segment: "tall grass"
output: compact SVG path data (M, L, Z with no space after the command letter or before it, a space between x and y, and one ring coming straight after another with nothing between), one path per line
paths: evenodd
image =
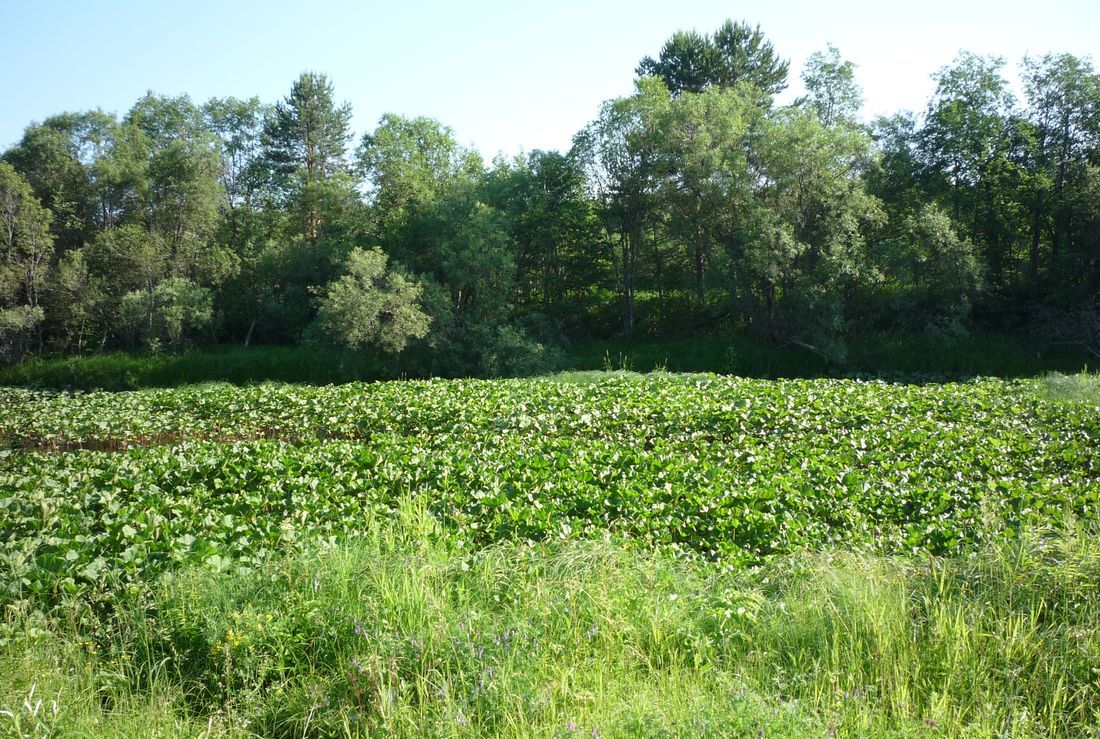
M157 387L170 387L213 381L223 381L241 384L276 381L310 384L328 384L391 378L398 368L383 365L377 357L327 350L298 347L256 347L251 349L197 350L178 355L113 353L91 356L31 358L12 366L0 368L0 385L28 386L83 390L101 389L110 391Z
M1040 383L1041 394L1050 401L1072 405L1100 407L1100 374L1091 374L1086 371L1074 374L1052 373L1043 377Z
M107 616L81 607L49 622L28 613L8 613L0 648L0 732L32 737L31 725L49 725L58 735L351 736L1011 736L1092 736L1100 727L1100 535L1078 531L1025 535L970 558L909 560L837 553L808 554L778 559L749 572L644 552L626 542L600 541L502 545L471 554L447 538L422 508L409 504L398 522L379 526L363 539L281 559L250 572L184 571L167 577Z
M897 338L871 337L852 342L843 361L833 362L797 346L770 346L756 339L741 335L673 340L644 340L618 339L578 343L569 349L568 368L572 370L604 369L610 356L616 368L647 372L660 367L673 372L714 372L764 378L811 378L825 376L863 375L908 380L936 380L965 378L977 376L1031 377L1055 371L1071 373L1081 371L1089 363L1089 355L1083 352L1038 349L1025 338L1004 334L976 333L963 337L914 335Z
M562 368L574 371L608 370L627 371L712 372L762 378L786 378L859 375L916 381L955 379L977 376L1030 377L1052 372L1075 373L1087 367L1089 355L1067 351L1038 351L1022 338L993 334L975 334L962 338L915 336L898 339L867 339L853 344L844 363L831 363L799 346L773 347L745 335L719 336L676 340L624 339L579 342L566 348ZM364 352L354 353L299 347L254 347L195 350L178 355L135 355L120 353L78 357L33 357L10 367L0 367L0 385L82 390L126 390L150 387L169 387L213 381L247 384L265 381L324 384L397 378L429 363L411 361L405 366L399 361ZM445 357L437 362L445 367Z

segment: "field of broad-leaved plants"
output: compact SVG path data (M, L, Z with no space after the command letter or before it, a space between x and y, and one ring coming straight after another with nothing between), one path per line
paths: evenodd
M958 553L1022 526L1095 518L1100 501L1100 418L1089 405L1068 406L1045 400L1028 382L991 380L921 386L838 380L767 381L707 376L649 376L578 382L543 380L397 382L319 387L268 385L241 388L225 385L119 393L72 394L0 390L0 436L6 449L0 462L0 565L7 601L76 592L105 578L142 579L182 563L250 564L303 542L356 536L368 514L385 513L409 496L422 499L455 547L472 549L507 539L540 540L618 534L640 544L737 564L753 563L768 555L832 545L898 552Z
M765 381L713 375L574 373L527 380L394 382L320 387L216 384L118 393L73 393L0 388L0 735L38 736L623 736L1092 736L1100 725L1100 408L1090 376L915 385L849 380Z

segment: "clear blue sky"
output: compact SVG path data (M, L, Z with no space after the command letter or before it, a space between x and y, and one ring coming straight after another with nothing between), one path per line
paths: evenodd
M602 100L630 93L635 65L644 54L656 55L663 41L677 29L714 30L726 17L760 24L781 54L792 61L792 96L805 57L831 42L858 65L857 76L866 90L865 116L923 107L933 87L928 76L963 49L1005 56L1013 69L1022 55L1061 51L1100 58L1100 0L1000 1L801 0L794 2L560 0L556 2L408 2L242 0L126 1L0 0L0 67L6 71L0 117L0 150L16 142L27 123L62 111L100 108L123 114L142 93L188 94L198 102L213 96L259 97L270 103L284 96L303 69L328 73L340 98L353 104L357 134L372 129L382 112L432 116L451 126L461 141L475 146L485 155L568 147L572 134L594 116Z

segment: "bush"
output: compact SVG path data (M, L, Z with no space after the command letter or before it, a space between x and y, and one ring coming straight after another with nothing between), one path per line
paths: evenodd
M368 250L354 249L345 262L346 274L324 287L315 291L318 297L318 314L314 329L315 337L343 347L354 349L373 347L392 354L403 352L410 340L423 338L428 335L431 319L421 308L422 286L397 271L387 269L387 256L379 249Z
M140 337L145 344L155 350L164 341L176 352L180 349L187 334L198 330L208 325L212 318L212 295L209 289L198 285L185 278L173 277L160 282L153 290L133 291L123 295L120 306L120 319L135 338Z
M487 332L480 362L482 374L494 377L520 377L546 373L560 368L563 361L563 354L555 347L535 341L519 328L507 325Z

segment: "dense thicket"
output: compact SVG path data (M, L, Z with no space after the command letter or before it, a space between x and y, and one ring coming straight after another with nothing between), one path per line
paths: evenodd
M109 347L177 349L189 343L332 343L391 355L410 371L458 374L515 373L544 367L562 341L619 334L676 335L747 331L775 345L797 345L838 361L854 336L919 332L961 334L977 326L1033 333L1044 342L1100 348L1100 78L1089 60L1058 53L1021 61L1024 99L1015 99L1004 76L1005 60L964 53L934 75L937 87L925 110L862 122L853 66L833 46L810 57L803 73L806 96L779 106L773 96L787 86L788 67L758 28L728 22L712 34L676 33L655 58L641 60L635 94L605 103L566 152L536 152L487 164L436 120L387 115L354 147L348 105L340 103L325 75L305 72L275 105L231 98L204 103L147 94L121 118L101 112L63 113L31 125L0 161L0 351L8 361L35 351L87 352Z

